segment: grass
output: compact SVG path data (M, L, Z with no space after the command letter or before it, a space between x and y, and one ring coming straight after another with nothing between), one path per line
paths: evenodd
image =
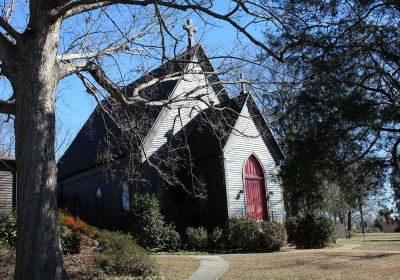
M373 233L371 234L366 234L365 237L361 234L358 235L350 239L341 239L338 241L339 245L350 244L359 244L355 249L367 250L383 250L396 251L400 251L400 233Z
M330 280L337 279L351 280L394 279L400 279L400 233L394 234L381 234L367 234L364 241L364 237L359 235L351 239L340 239L336 247L319 250L297 250L285 252L252 254L231 254L221 255L231 264L223 279L227 280L242 279L312 279ZM186 279L199 268L200 262L188 255L154 255L158 265L159 270L166 280L173 280ZM65 264L73 279L112 279L125 280L136 279L129 277L113 277L107 278L98 271L92 262L97 252L88 251L77 255L65 256ZM14 251L0 245L0 279L12 279L12 273L15 255Z
M265 254L244 256L242 255L228 255L223 257L230 262L230 270L224 275L223 279L365 279L400 279L400 273L399 266L400 258L400 254L359 253L345 252L320 252L314 250L309 252L299 252L283 253Z
M171 280L186 279L197 270L200 264L199 261L187 256L163 255L155 255L159 270L165 278L167 280Z
M400 253L396 252L391 253L386 251L379 252L379 250L400 251L400 234L379 234L367 234L364 242L364 237L359 235L350 239L339 239L337 247L321 250L299 250L290 252L267 254L231 255L224 256L225 259L230 262L230 270L225 274L223 279L321 279L325 280L342 279L361 279L365 280L374 279L400 279L400 271L399 267L400 259ZM354 244L358 246L347 246Z

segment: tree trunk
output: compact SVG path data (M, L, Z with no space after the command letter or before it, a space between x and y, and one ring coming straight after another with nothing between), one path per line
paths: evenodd
M352 214L351 210L348 211L347 226L348 230L348 234L347 238L350 238L351 237L352 221Z
M59 236L56 188L55 133L55 92L58 81L56 57L59 39L59 23L47 23L40 26L39 24L23 34L23 38L17 46L18 56L21 60L15 67L16 71L12 84L16 97L16 118L15 123L17 172L17 239L15 279L66 279L67 275L64 268Z
M360 218L361 222L362 234L365 234L364 221L363 214L362 203L360 203L359 206Z

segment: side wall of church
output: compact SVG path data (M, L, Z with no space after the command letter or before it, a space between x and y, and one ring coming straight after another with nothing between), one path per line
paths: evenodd
M100 168L94 168L60 182L58 187L61 191L60 196L60 207L81 218L91 224L103 227L117 227L120 221L123 212L121 190L122 183L121 176L110 176L106 174ZM101 198L97 197L98 189L101 189Z
M259 159L264 170L266 193L273 191L273 194L268 202L269 214L270 218L275 220L282 221L285 213L284 208L283 196L281 184L277 175L279 169L278 165L278 161L274 155L272 147L257 124L250 111L247 103L243 108L241 113L237 121L224 149L224 158L226 185L227 190L228 210L229 216L245 216L246 214L244 182L243 170L245 163L252 153Z

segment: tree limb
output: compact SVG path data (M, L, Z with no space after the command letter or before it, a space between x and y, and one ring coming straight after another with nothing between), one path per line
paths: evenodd
M14 52L13 47L14 49L14 45L4 34L0 33L0 60L7 64L9 62L12 60L12 55Z
M70 61L78 59L89 59L96 58L102 56L107 56L112 55L118 52L131 51L139 51L136 53L131 53L134 54L140 54L140 50L139 48L132 50L126 44L113 48L106 48L106 49L94 52L80 53L70 53L59 55L58 54L58 59L61 61Z
M21 38L21 34L14 29L3 17L0 17L0 27L1 27L13 38L17 41Z
M70 2L52 11L52 14L55 19L60 18L66 18L89 11L116 4L121 4L141 6L145 6L157 4L157 5L178 10L185 11L191 10L196 12L200 12L216 19L222 20L228 23L241 33L254 44L262 49L269 55L282 63L282 58L260 41L256 39L243 27L230 17L233 13L221 14L215 12L210 9L199 4L192 4L188 1L184 1L181 5L175 1L151 0L141 0L143 1L127 0L81 0L79 1Z
M0 113L11 115L15 115L15 100L13 99L14 100L3 101L5 100L0 100Z

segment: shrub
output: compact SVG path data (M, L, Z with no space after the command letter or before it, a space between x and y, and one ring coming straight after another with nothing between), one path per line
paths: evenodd
M0 216L0 242L1 242L8 245L12 247L15 247L16 243L17 233L17 226L16 213L14 212L9 212L11 213L4 214Z
M206 230L201 226L196 228L190 227L189 226L186 230L186 243L188 247L188 248L193 249L201 250L206 248L208 243L208 235Z
M67 253L74 254L80 252L80 246L83 240L88 240L84 237L89 237L89 240L93 239L96 233L96 228L87 224L87 223L78 218L75 218L70 215L64 213L59 211L58 217L60 233L60 238L63 251Z
M60 239L63 252L66 253L71 254L75 254L79 252L80 246L80 238L78 234L66 226L65 225L61 225L59 226L60 232Z
M383 230L382 225L382 221L381 219L377 217L377 218L374 219L373 223L373 227L377 228L381 231Z
M306 215L300 215L294 218L296 220L291 220L287 225L290 229L290 231L288 227L288 232L291 239L298 244L301 245L312 248L320 248L325 247L329 245L335 241L335 227L333 221L329 218L323 215L319 214L308 214Z
M155 260L143 248L139 246L129 234L125 234L118 232L113 232L105 230L97 232L96 237L102 252L95 260L98 266L108 274L114 275L139 276L148 276L157 274L156 265Z
M285 222L285 226L287 231L288 241L291 242L297 243L301 238L298 234L298 229L299 221L304 218L303 215L299 214L297 215L292 217L288 217Z
M137 194L133 196L132 201L131 209L127 214L125 218L126 229L128 230L141 246L151 251L159 251L177 246L178 242L178 232L173 232L174 228L166 223L162 214L161 215L159 204L157 198L153 195L148 194L140 195ZM171 244L175 242L175 245Z
M275 251L279 251L284 244L286 243L287 239L287 235L285 227L279 223L274 221L270 221L266 222L262 222L261 225L261 231L262 229L261 238L261 245L263 249L270 252Z
M175 251L177 251L181 246L181 237L178 232L177 232L173 226L170 225L166 227L165 234L165 249L172 252Z
M230 246L234 249L253 250L258 248L260 244L260 233L259 226L257 222L248 218L232 218L229 220L227 232L228 234L228 239Z
M209 244L211 248L217 249L222 248L224 247L223 232L219 227L217 227L213 229L213 230L209 235Z
M90 237L90 238L94 238L96 232L96 228L88 224L79 218L76 218L70 215L66 214L61 211L59 211L59 225L61 226L65 226L80 235L84 235Z

